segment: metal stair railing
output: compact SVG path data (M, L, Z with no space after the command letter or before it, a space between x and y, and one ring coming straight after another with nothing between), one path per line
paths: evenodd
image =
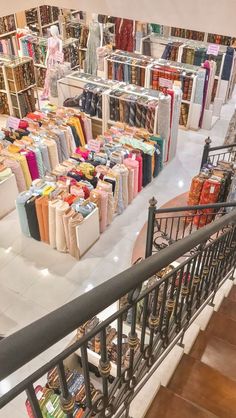
M211 147L211 140L209 136L205 141L205 145L203 151L202 159L201 164L201 168L203 168L206 164L210 163L214 165L216 165L219 161L234 162L236 161L236 137L235 139L235 143L231 144L225 144L221 146L217 146Z
M120 417L124 414L128 417L130 403L176 343L182 343L185 332L195 318L208 303L213 303L216 292L226 279L232 277L236 263L236 209L223 216L128 269L42 318L0 341L0 380L3 380L82 325L105 309L115 304L115 310L92 329L74 342L51 360L0 397L0 408L2 408L22 392L26 392L35 418L43 417L34 387L35 383L49 371L56 366L60 384L59 390L62 409L68 418L73 418L75 398L68 387L65 370L66 359L80 349L80 354L85 387L86 401L83 405L83 417ZM90 370L89 351L96 335L100 340L98 369L99 377L96 381L96 393L92 393L90 384L92 377ZM116 340L115 359L112 355L107 339L107 330L110 325L116 329ZM198 249L175 268L171 263L194 248ZM124 342L124 333L129 336Z
M164 208L157 208L157 200L153 197L149 202L149 206L147 230L145 256L146 258L179 240L191 234L195 231L205 226L214 220L226 214L228 210L232 210L232 208L236 207L236 202L224 202L212 204Z

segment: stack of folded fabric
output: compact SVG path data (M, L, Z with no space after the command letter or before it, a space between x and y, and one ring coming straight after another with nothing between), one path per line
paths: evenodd
M208 164L203 168L199 174L193 178L189 192L188 203L189 206L201 205L229 201L234 201L234 184L235 174L233 166L233 163L222 161L218 161L216 165ZM214 209L205 209L197 212L189 210L189 216L193 216L196 213L193 220L194 225L198 228L210 223L214 217Z

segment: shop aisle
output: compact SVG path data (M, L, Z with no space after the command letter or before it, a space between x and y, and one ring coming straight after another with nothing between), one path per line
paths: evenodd
M41 242L35 241L22 235L20 231L16 210L0 221L0 334L8 335L30 323L103 282L112 276L130 266L132 250L136 237L147 219L148 200L154 195L158 201L158 205L161 205L175 196L188 190L192 177L198 172L205 138L210 135L215 145L222 145L228 124L234 110L236 101L236 92L232 100L222 109L222 118L218 121L210 132L201 130L197 132L179 130L179 137L177 153L175 158L161 173L156 179L141 192L121 216L117 216L111 226L101 235L100 239L81 260L77 261L69 255L57 252ZM0 382L0 393L7 389L26 373L31 372L35 367L39 367L59 347L55 347L40 356L25 370L17 373L5 382ZM13 416L13 409L19 406L19 399L15 399L4 411L0 412L0 417L8 418ZM17 418L27 417L22 405L18 413ZM59 348L64 348L71 338L70 336L60 343ZM25 399L23 394L20 399Z

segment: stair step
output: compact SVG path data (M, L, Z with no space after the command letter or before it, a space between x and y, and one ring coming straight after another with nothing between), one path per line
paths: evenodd
M221 418L236 418L236 382L233 381L212 368L193 358L188 355L184 355L181 360L168 386L168 388L185 399L211 412Z
M225 315L225 316L229 317L234 320L236 321L236 299L235 301L227 298L225 298L222 303L218 312Z
M192 357L196 359L213 368L225 376L235 381L236 381L236 346L233 345L206 332L205 333L201 332L197 338L189 354Z
M182 398L167 388L161 386L145 417L146 418L208 418L216 418L217 416L208 411L201 408Z
M208 326L206 330L206 332L211 334L218 338L219 338L231 344L236 346L236 321L220 312L214 312Z
M236 302L236 285L234 285L230 291L227 297L227 299L231 300L235 302Z

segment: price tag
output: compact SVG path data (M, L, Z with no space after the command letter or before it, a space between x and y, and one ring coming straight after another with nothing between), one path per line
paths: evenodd
M46 407L48 411L50 414L54 413L55 409L53 406L52 402L50 400L46 405Z
M172 89L173 85L173 81L171 80L160 77L159 79L159 83L160 87L164 87Z
M211 186L210 189L210 194L214 193L215 189L215 186Z
M8 118L6 124L7 128L11 128L14 129L14 130L19 128L20 120L21 119L11 116L9 117Z
M110 160L108 160L106 164L107 167L110 167Z
M37 399L40 400L41 400L41 399L43 396L43 392L39 390L36 394Z
M156 149L157 156L158 155L162 154L161 153L159 149Z
M70 179L67 179L66 182L66 186L69 186L70 184Z
M134 154L132 154L132 160L136 160L136 155Z
M97 153L100 151L101 144L100 141L95 140L91 139L93 140L89 140L88 143L88 148L89 150L94 152Z
M207 54L212 55L213 55L217 56L219 52L220 46L219 44L209 44L207 51Z

